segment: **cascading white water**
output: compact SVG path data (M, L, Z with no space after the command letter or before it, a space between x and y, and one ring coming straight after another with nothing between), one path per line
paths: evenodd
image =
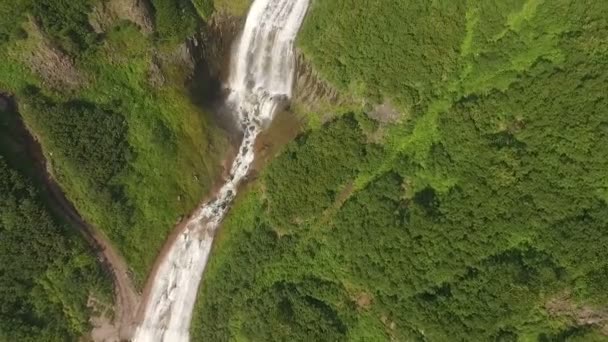
M295 70L294 41L308 7L308 0L255 0L250 9L238 47L233 57L228 85L230 92L226 105L235 111L239 123L243 131L243 139L237 156L232 166L229 178L214 199L199 208L184 230L174 242L166 256L157 269L147 303L142 324L136 329L134 341L139 342L168 341L173 342L188 341L190 324L199 284L209 257L215 232L234 198L239 184L247 174L254 159L254 145L256 137L272 119L279 106L291 97Z

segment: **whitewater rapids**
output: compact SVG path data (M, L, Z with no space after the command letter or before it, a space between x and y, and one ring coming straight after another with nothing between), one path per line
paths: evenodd
M188 341L190 323L200 281L209 257L215 233L235 196L239 184L247 175L254 158L254 145L256 137L270 122L278 108L291 98L295 71L294 41L304 18L308 5L308 0L255 0L250 9L243 32L231 60L231 72L227 86L230 92L226 104L235 114L244 135L238 154L232 165L229 178L213 199L200 207L188 222L185 229L177 238L160 264L154 277L149 297L145 306L143 321L136 331L133 342L153 342L160 341L175 342Z

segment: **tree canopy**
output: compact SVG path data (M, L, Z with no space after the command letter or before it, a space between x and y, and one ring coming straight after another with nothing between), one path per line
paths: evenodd
M237 203L224 224L200 292L197 315L192 331L197 340L350 341L418 340L423 341L607 341L605 322L586 321L583 312L602 315L606 307L606 268L605 248L608 244L608 202L606 176L608 168L608 72L608 52L603 39L608 31L608 5L599 2L553 1L364 1L314 0L299 39L300 48L324 78L345 92L366 97L370 109L377 103L391 103L403 114L399 122L368 124L364 114L346 115L306 132L283 150Z

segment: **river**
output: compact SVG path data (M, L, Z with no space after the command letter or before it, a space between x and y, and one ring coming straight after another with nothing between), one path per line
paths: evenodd
M190 323L199 285L210 254L215 233L236 195L238 186L247 175L254 158L254 142L259 133L266 128L279 108L287 103L292 95L296 60L294 52L294 42L308 7L308 0L255 0L251 6L243 31L232 56L230 74L226 86L230 90L225 104L235 116L242 130L243 138L237 155L232 165L229 177L213 199L200 207L187 224L185 229L176 239L157 269L145 307L143 321L136 331L133 341L142 342L170 341L175 342L188 341Z

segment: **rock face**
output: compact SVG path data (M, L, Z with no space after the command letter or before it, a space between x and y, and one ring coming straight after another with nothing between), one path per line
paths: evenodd
M89 23L98 34L106 31L118 20L127 20L132 22L137 25L144 34L151 34L154 29L151 7L146 0L102 0L94 9L89 16Z
M237 39L242 27L244 23L244 18L237 17L223 12L215 12L197 38L192 41L191 48L199 51L193 55L197 57L197 62L204 61L208 70L210 77L220 80L224 80L230 72L230 58L234 41Z
M41 29L34 19L30 19L27 25L27 30L30 37L35 43L37 47L23 56L25 62L35 74L39 75L45 84L53 88L59 88L64 87L70 89L78 88L86 79L77 71L72 58L51 43L47 37L45 37Z
M190 62L180 64L189 67L193 67L191 76L188 81L191 94L198 104L206 108L213 116L216 123L232 136L236 138L240 134L236 127L236 123L233 117L227 114L223 105L226 93L224 84L230 72L230 62L233 44L237 39L244 23L244 18L237 17L221 12L215 12L201 28L199 32L188 40L181 55L190 57Z
M298 52L297 59L297 71L294 92L294 100L305 105L311 109L314 109L320 103L324 102L330 105L339 105L347 101L342 95L340 95L339 91L327 82L321 78L317 71L313 68L311 63L306 59L303 53Z
M159 59L157 55L153 55L153 56L150 62L148 74L148 82L152 87L157 88L161 87L166 83L166 79L160 67L160 63Z
M30 55L28 60L31 68L34 72L42 77L50 86L57 88L64 85L70 88L75 88L81 83L82 79L77 71L71 58L55 47L46 42L42 42L41 46L34 52Z

